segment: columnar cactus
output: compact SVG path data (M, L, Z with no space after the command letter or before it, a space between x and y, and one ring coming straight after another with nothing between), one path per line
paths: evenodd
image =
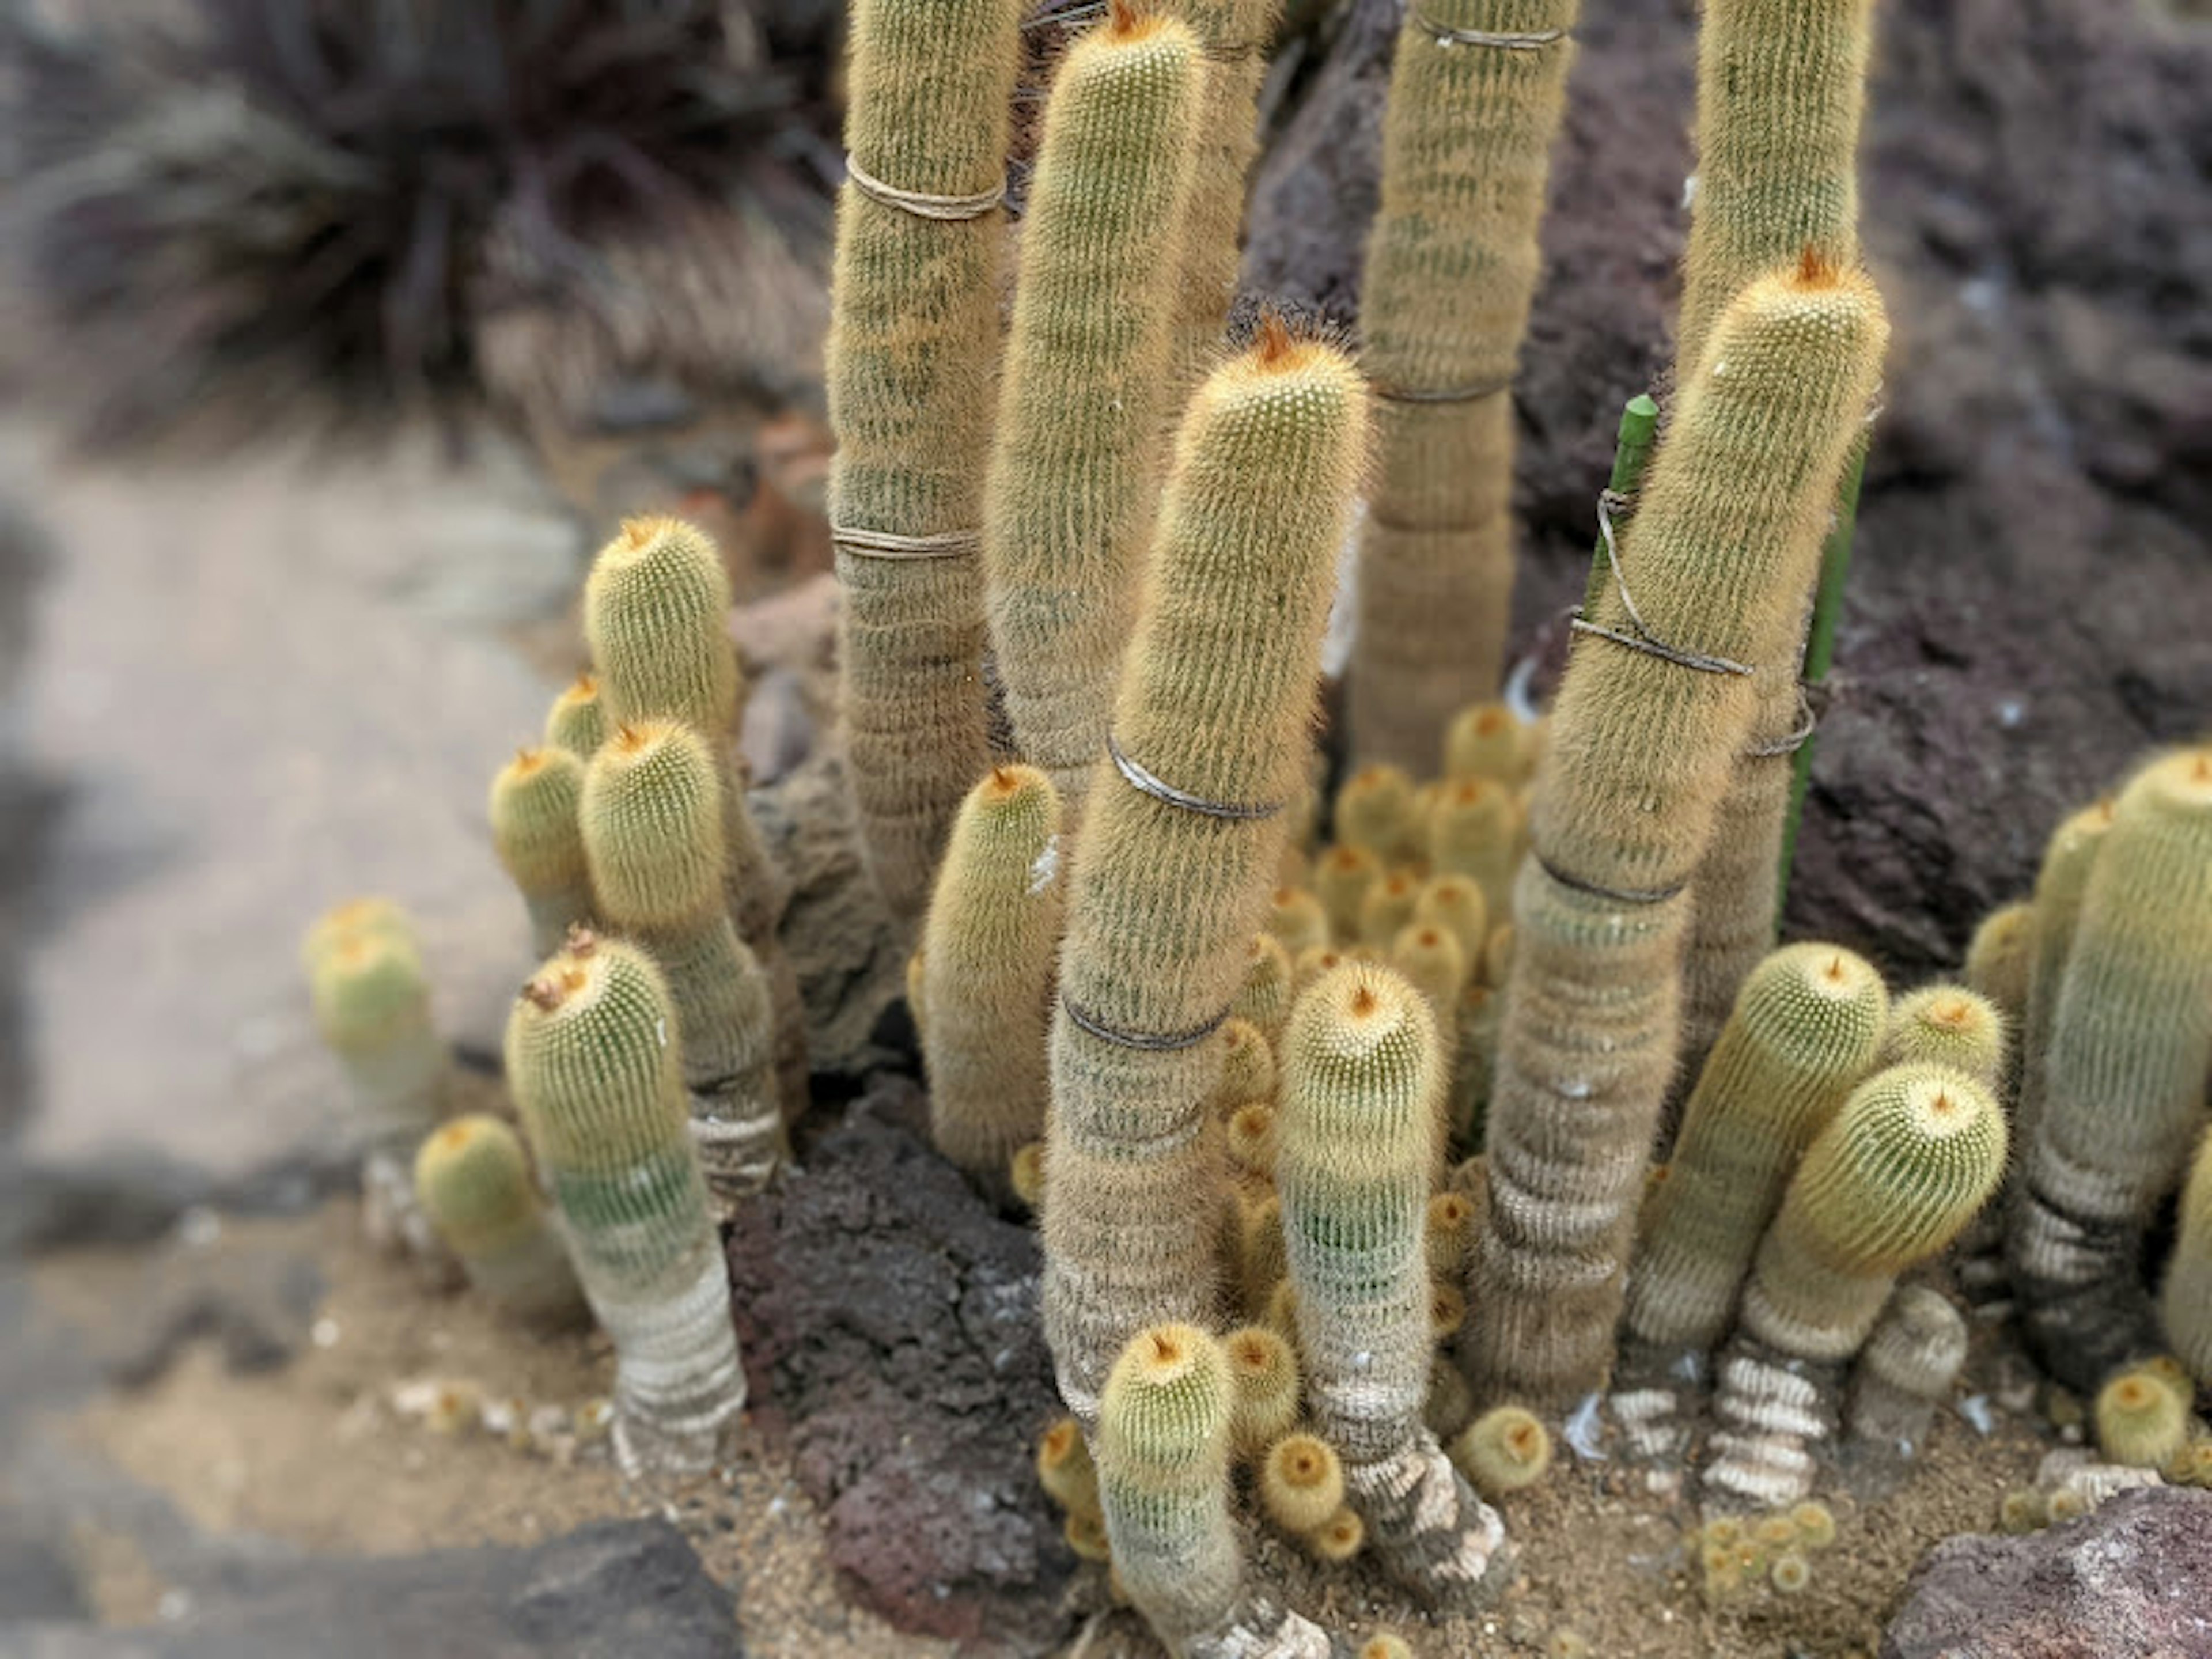
M1430 1328L1431 1285L1424 1241L1440 1140L1443 1075L1434 1019L1423 997L1393 971L1355 963L1328 975L1299 999L1282 1054L1281 1142L1276 1173L1310 1407L1316 1428L1342 1455L1351 1504L1364 1522L1368 1542L1386 1570L1417 1593L1446 1607L1474 1606L1493 1595L1510 1566L1502 1522L1457 1474L1422 1419L1434 1345Z
M1668 1360L1677 1351L1710 1351L1726 1334L1746 1273L1799 1160L1877 1057L1888 1014L1888 1000L1880 975L1866 960L1838 947L1809 942L1787 946L1767 957L1747 979L1690 1097L1667 1176L1644 1205L1626 1304L1626 1329Z
M694 527L672 519L631 520L597 557L586 588L584 626L598 669L598 694L610 733L617 723L661 720L687 725L703 740L714 768L720 831L726 848L721 883L731 921L768 975L774 1011L775 1063L784 1112L795 1120L809 1098L805 1018L797 981L778 938L783 888L746 805L730 747L742 686L726 622L731 599L727 574L714 543Z
M558 950L570 927L592 922L593 902L579 817L585 763L565 747L525 748L495 775L490 792L489 817L495 850L522 895L530 918L535 955L541 959Z
M582 1291L616 1347L615 1449L624 1472L694 1472L709 1467L744 1402L746 1388L732 1323L729 1284L689 1125L678 1052L680 1023L665 981L643 951L581 933L527 985L508 1019L505 1064L526 1134L565 1225Z
M623 724L594 757L586 773L580 813L594 890L607 921L650 951L664 972L680 1017L682 1073L690 1100L692 1127L709 1186L722 1206L766 1184L786 1151L774 1068L770 994L760 966L732 927L722 903L725 846L715 768L699 734L672 721Z
M1053 1099L1044 1225L1046 1322L1063 1397L1079 1419L1093 1421L1106 1370L1132 1334L1165 1316L1194 1322L1212 1314L1218 1169L1213 1142L1200 1133L1220 1064L1209 1037L1236 996L1288 829L1280 815L1305 778L1322 637L1340 543L1364 442L1364 392L1350 362L1322 344L1294 341L1271 319L1255 347L1217 371L1199 391L1180 434L1150 561L1146 601L1124 668L1114 727L1120 757L1102 760L1074 868L1051 1051Z
M1096 762L1104 751L1121 655L1129 634L1169 416L1171 312L1208 70L1198 40L1182 23L1116 7L1105 27L1084 35L1056 72L1025 210L1015 301L984 501L982 548L991 637L1018 750L1050 778L1074 824Z
M2191 749L2165 756L2139 773L2123 792L2084 891L2044 1063L2045 1101L2023 1159L2021 1196L2008 1220L2008 1255L2029 1343L2055 1376L2085 1394L2118 1364L2154 1346L2154 1326L2139 1274L2140 1239L2159 1202L2175 1186L2203 1121L2204 1083L2212 1059L2212 749Z
M1540 766L1532 853L1516 886L1514 965L1488 1129L1492 1200L1478 1266L1481 1308L1470 1352L1478 1393L1551 1402L1601 1388L1608 1370L1632 1215L1674 1063L1680 953L1691 905L1687 889L1757 706L1744 660L1797 615L1841 465L1878 372L1887 332L1878 294L1864 277L1812 263L1759 279L1729 309L1696 373L1682 385L1672 428L1652 464L1609 587L1571 658Z
M1759 1249L1745 1294L1738 1333L1723 1362L1716 1411L1723 1427L1713 1437L1705 1486L1769 1505L1804 1498L1813 1474L1808 1444L1833 1435L1844 1364L1868 1341L1899 1273L1945 1249L1994 1192L2004 1167L2008 1139L2002 1110L1981 1085L1944 1066L1913 1066L1886 1069L1859 1087L1809 1148Z
M1115 1565L1128 1597L1178 1659L1328 1659L1328 1640L1318 1628L1255 1594L1245 1581L1242 1548L1229 1512L1233 1391L1228 1362L1216 1340L1195 1326L1168 1324L1139 1331L1116 1360L1105 1383L1094 1447L1099 1491Z
M1925 1285L1903 1285L1892 1296L1854 1366L1845 1423L1851 1440L1908 1459L1917 1452L1937 1407L1946 1401L1966 1362L1969 1340L1964 1317L1943 1294Z
M2160 1305L2164 1334L2172 1349L2202 1388L2212 1389L2212 1133L2208 1133L2199 1145L2181 1205L2177 1240L2165 1272Z
M1014 1152L1044 1133L1048 1086L1046 1049L1054 964L1063 917L1060 801L1048 775L1030 767L995 768L969 793L957 820L925 926L922 992L931 1018L922 1036L930 1084L932 1139L941 1153L995 1190L1002 1187Z
M843 714L863 854L893 914L918 921L961 798L990 763L981 662L985 629L982 571L976 557L1000 329L1003 182L1012 95L1019 63L1022 0L859 0L852 13L846 135L849 177L841 193L826 370L830 416L838 441L828 489L838 576Z
M459 1261L471 1286L491 1302L532 1322L561 1323L581 1315L585 1307L563 1239L550 1223L538 1194L521 1143L504 1121L485 1115L470 1115L453 1120L425 1137L416 1156L413 1175L416 1199L436 1232Z
M1495 696L1501 680L1511 583L1512 381L1539 269L1538 231L1580 0L1431 0L1407 8L1397 43L1384 121L1382 194L1367 252L1362 307L1363 362L1377 381L1379 457L1358 562L1358 628L1348 678L1352 750L1364 761L1389 761L1424 774L1437 764L1449 720L1466 703Z

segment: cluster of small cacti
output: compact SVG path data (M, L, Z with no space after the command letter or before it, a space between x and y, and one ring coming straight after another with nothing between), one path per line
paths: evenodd
M1813 1582L1813 1559L1835 1543L1838 1530L1832 1511L1825 1504L1808 1498L1784 1510L1753 1516L1715 1515L1686 1534L1682 1543L1692 1559L1702 1592L1710 1601L1726 1601L1762 1589L1789 1596L1804 1592Z
M465 1437L480 1433L520 1452L526 1452L564 1465L592 1454L610 1440L614 1423L614 1403L603 1397L590 1398L572 1407L551 1401L533 1404L520 1395L489 1394L466 1378L417 1378L394 1387L389 1398L395 1414L440 1436Z

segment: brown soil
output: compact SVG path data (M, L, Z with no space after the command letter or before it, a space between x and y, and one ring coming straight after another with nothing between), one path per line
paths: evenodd
M227 1372L210 1345L196 1344L151 1385L106 1395L63 1427L213 1530L261 1533L322 1552L375 1553L544 1539L593 1518L663 1509L685 1529L711 1573L738 1587L740 1628L756 1654L950 1655L953 1644L903 1634L848 1601L823 1559L819 1522L787 1468L750 1437L723 1478L656 1492L629 1486L591 1448L568 1462L512 1449L480 1430L446 1437L400 1414L394 1390L418 1378L468 1381L487 1394L573 1407L605 1391L610 1360L596 1337L538 1338L501 1322L469 1298L431 1296L402 1267L372 1256L356 1242L354 1205L342 1200L295 1220L230 1221L211 1250L293 1250L312 1255L327 1279L322 1337L283 1370L246 1376ZM1544 1486L1506 1506L1522 1571L1499 1605L1480 1619L1438 1626L1404 1617L1389 1588L1364 1570L1316 1570L1279 1536L1255 1535L1255 1565L1331 1628L1354 1634L1395 1627L1425 1655L1543 1651L1561 1630L1577 1633L1607 1659L1832 1659L1873 1653L1910 1567L1933 1541L1961 1531L1989 1530L2001 1492L2028 1480L2047 1443L2027 1420L2003 1416L1988 1439L1946 1412L1911 1481L1885 1498L1827 1493L1840 1525L1838 1543L1815 1558L1812 1585L1792 1597L1760 1588L1716 1608L1703 1601L1680 1540L1695 1516L1661 1474L1566 1458ZM124 1252L82 1252L48 1260L35 1274L42 1312L94 1331L144 1262ZM146 1620L162 1588L127 1540L88 1530L71 1541L102 1617L118 1623ZM1087 1569L1071 1599L1088 1608L1067 1659L1153 1659L1158 1651L1131 1613L1113 1607L1103 1571ZM2000 1362L1985 1340L1976 1375Z

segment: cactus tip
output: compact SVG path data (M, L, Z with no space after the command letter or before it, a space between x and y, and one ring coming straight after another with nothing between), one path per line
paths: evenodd
M1363 981L1355 988L1350 1000L1349 1011L1353 1017L1364 1018L1371 1016L1377 1007L1379 1000L1371 986Z
M1261 367L1270 368L1282 367L1293 354L1294 341L1288 325L1278 310L1269 307L1260 318L1256 347L1256 359Z
M564 941L565 952L570 957L580 959L588 958L597 951L599 936L592 928L581 923L571 923Z
M1825 288L1835 285L1842 276L1840 266L1814 244L1808 242L1801 252L1796 274L1799 285L1808 288Z

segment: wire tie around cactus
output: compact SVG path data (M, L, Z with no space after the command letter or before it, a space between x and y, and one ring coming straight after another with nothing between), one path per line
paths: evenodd
M1598 501L1599 526L1615 588L1634 633L1625 633L1589 622L1578 606L1571 617L1570 627L1576 632L1592 635L1693 671L1749 678L1755 672L1750 665L1728 659L1690 651L1669 644L1656 636L1644 621L1626 584L1613 521L1613 514L1627 505L1626 498L1609 489L1601 492Z
M1794 754L1810 740L1818 725L1818 717L1806 685L1801 681L1797 687L1799 720L1794 730L1779 739L1751 746L1743 751L1747 758L1764 758L1786 757Z
M980 530L961 530L917 537L901 536L890 532L831 524L830 530L833 547L860 556L890 560L911 560L960 557L977 551L981 543Z
M1379 383L1370 384L1375 395L1387 401L1411 404L1448 404L1479 401L1509 391L1514 380L1510 373L1493 379L1462 386L1431 390L1398 387Z
M1224 803L1211 800L1173 787L1127 756L1110 732L1106 741L1109 754L1121 777L1139 792L1164 803L1207 817L1231 821L1254 821L1273 817L1282 811L1285 803Z
M1410 15L1440 46L1470 46L1515 52L1534 52L1558 43L1566 37L1567 30L1558 29L1528 32L1497 32L1441 25L1415 9Z
M903 210L918 217L936 222L961 222L980 218L999 206L1006 197L1006 185L1003 179L988 191L964 196L938 195L900 189L872 176L848 154L846 158L847 177L864 195L886 206Z
M1540 852L1531 852L1539 866L1550 878L1562 886L1579 893L1629 905L1644 906L1662 903L1681 895L1689 887L1686 880L1657 890L1634 890L1614 888L1570 874L1557 867Z
M1135 1032L1112 1026L1083 1008L1063 991L1060 997L1061 1005L1073 1024L1096 1038L1122 1048L1146 1052L1173 1052L1191 1048L1207 1039L1230 1019L1231 1010L1225 1007L1219 1014L1197 1026L1183 1031L1164 1034Z

